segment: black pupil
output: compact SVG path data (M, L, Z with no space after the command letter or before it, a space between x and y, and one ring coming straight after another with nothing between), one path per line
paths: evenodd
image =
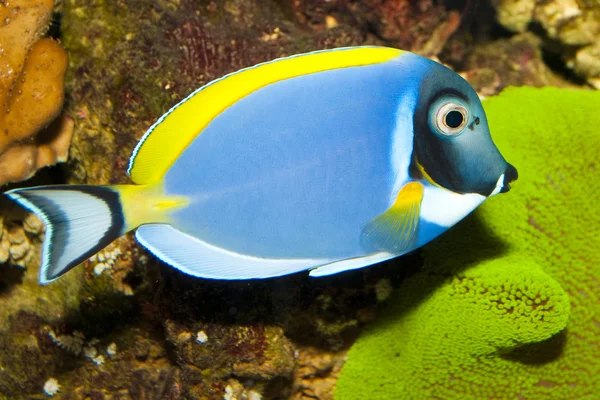
M446 116L445 121L446 125L451 128L458 128L463 123L464 119L463 114L458 111L454 110L449 112Z

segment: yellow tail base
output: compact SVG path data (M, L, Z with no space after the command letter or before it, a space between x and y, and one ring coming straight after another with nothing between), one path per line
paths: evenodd
M122 210L125 222L125 232L130 231L142 225L152 223L170 223L170 213L176 210L187 207L190 201L187 197L181 196L171 196L165 195L163 183L158 184L142 185L118 185L113 187L119 194L121 201Z

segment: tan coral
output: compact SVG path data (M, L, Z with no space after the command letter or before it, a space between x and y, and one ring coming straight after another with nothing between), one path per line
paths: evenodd
M310 346L298 346L296 353L297 361L293 377L293 393L290 398L296 400L332 400L334 388L345 359L346 350L334 352Z
M67 64L67 57L63 48L55 41L49 38L39 39L47 28L53 8L53 0L20 0L5 4L0 4L0 184L27 179L42 167L66 160L73 129L72 119L63 118L49 128L44 129L59 114L64 98L64 76Z
M7 263L24 267L29 267L36 258L35 245L43 236L44 228L41 220L31 213L25 213L22 209L2 203L0 207L3 213L0 217L0 264Z

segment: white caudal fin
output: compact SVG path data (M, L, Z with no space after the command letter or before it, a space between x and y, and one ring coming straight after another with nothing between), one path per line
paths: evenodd
M125 232L125 225L119 192L114 188L103 186L66 185L18 189L7 192L6 195L42 218L46 225L46 236L43 247L42 262L40 274L40 283L45 284L51 282L99 251Z

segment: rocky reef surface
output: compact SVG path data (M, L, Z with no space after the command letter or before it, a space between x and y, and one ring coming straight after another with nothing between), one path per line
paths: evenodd
M515 32L533 31L542 41L547 51L562 59L571 70L581 78L596 88L600 88L600 3L593 0L582 1L574 0L547 1L543 0L493 0L497 7L498 20L506 28Z
M156 261L127 235L53 284L41 287L37 282L43 226L36 218L4 200L0 201L0 396L8 399L53 397L68 399L330 399L347 350L363 326L375 318L380 307L405 277L423 265L419 254L360 271L317 280L300 275L256 282L223 282L192 279ZM132 149L148 127L163 113L197 87L237 69L274 58L317 49L365 44L379 44L399 47L437 58L465 76L483 96L494 95L508 85L573 86L593 81L561 49L570 48L566 41L550 53L547 46L563 39L549 39L528 22L515 27L506 22L505 3L390 0L335 0L324 2L297 0L232 0L222 1L160 0L65 0L53 7L47 2L15 0L0 2L0 30L12 11L45 10L28 28L36 40L54 48L53 59L67 61L50 36L60 41L69 57L64 85L66 96L58 131L54 161L63 161L70 140L69 161L61 168L40 171L27 185L57 182L100 184L128 183L127 165ZM44 137L42 128L58 115L62 96L45 115L52 116L27 131L27 138ZM33 44L7 44L0 35L0 53L34 51ZM7 99L8 87L16 87L14 79L8 85L0 81L0 98ZM24 179L47 162L36 165L10 181ZM19 140L10 143L42 143L55 141ZM55 93L61 92L62 83L54 79Z

